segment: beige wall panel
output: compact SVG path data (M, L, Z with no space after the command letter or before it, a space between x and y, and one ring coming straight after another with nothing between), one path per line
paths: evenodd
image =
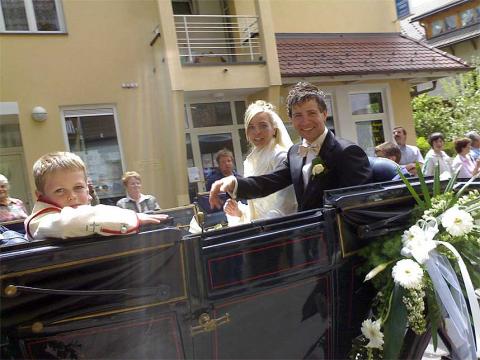
M401 126L405 128L407 132L407 143L411 145L416 145L416 137L411 104L410 89L410 85L407 81L399 80L391 80L389 82L390 86L391 98L393 121L393 127L397 126Z
M255 1L253 0L233 0L229 1L229 6L231 11L234 11L234 14L239 15L254 15L256 14L255 9Z
M223 66L187 66L183 67L184 91L206 90L231 89L252 88L268 86L268 76L265 65L227 65Z
M393 32L398 31L398 25L396 21L395 2L392 0L269 0L271 4L272 13L274 24L275 33L353 33L358 32L362 33L377 32Z
M72 0L63 2L68 35L1 35L2 74L1 89L2 101L18 101L20 113L20 123L28 171L36 159L46 152L65 149L64 136L59 108L63 106L106 104L116 105L119 123L119 131L126 169L132 169L142 162L151 163L151 169L145 166L145 192L160 196L171 191L156 184L148 174L161 162L161 154L157 151L158 134L155 130L155 122L159 118L152 107L152 97L154 78L152 49L149 44L153 36L152 31L158 23L158 12L156 1L80 1ZM37 105L45 107L50 115L45 123L35 123L30 118L31 109ZM138 83L138 89L122 89L122 83ZM32 189L34 183L30 177Z

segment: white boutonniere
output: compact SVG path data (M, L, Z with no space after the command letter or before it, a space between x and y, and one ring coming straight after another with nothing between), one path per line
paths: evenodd
M325 167L321 164L317 164L313 166L312 171L312 175L315 176L321 174L323 171L324 173Z
M317 157L312 160L312 168L311 172L312 178L319 176L328 172L328 170L324 162L320 157Z

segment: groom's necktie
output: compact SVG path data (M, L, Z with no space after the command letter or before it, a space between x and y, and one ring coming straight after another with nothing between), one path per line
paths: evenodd
M320 149L320 147L318 144L315 144L311 145L300 145L298 149L298 154L302 157L306 157L309 152L311 152L315 154L313 155L317 155Z

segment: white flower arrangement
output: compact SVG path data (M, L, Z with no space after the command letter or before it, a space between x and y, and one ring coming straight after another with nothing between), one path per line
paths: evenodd
M468 325L462 329L463 342L453 345L453 359L476 359L480 354L480 350L476 348L471 323L476 333L480 333L480 311L471 278L476 282L476 288L480 286L480 274L477 267L480 262L480 193L477 189L464 194L469 186L478 176L471 179L459 191L455 192L456 174L446 185L444 193L440 193L440 179L437 165L435 172L432 196L429 191L418 163L417 170L422 193L418 195L407 179L400 175L417 203L417 213L421 212L420 219L401 234L387 238L360 251L360 253L373 268L365 277L365 281L372 280L379 290L373 310L373 319L363 321L361 329L362 335L354 340L350 359L397 359L400 355L402 340L407 328L411 328L415 333L421 335L429 328L435 345L438 328L443 326L442 314L449 317L451 321ZM469 303L470 314L464 310L455 315L449 312L453 305L466 309L466 302L461 290L455 296L463 301L463 305L456 303L452 304L450 289L454 285L445 283L445 279L460 276L465 287L466 297ZM449 337L455 338L456 333L451 329L445 329ZM458 271L453 270L447 259L453 260ZM383 270L391 268L391 276ZM438 263L448 264L440 269Z

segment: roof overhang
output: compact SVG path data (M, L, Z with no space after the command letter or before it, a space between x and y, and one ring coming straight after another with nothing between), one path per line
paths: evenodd
M383 81L388 80L401 80L408 81L410 84L415 85L451 76L457 75L460 71L447 71L441 72L438 71L434 72L417 72L407 73L363 74L341 75L311 76L304 76L286 77L282 76L282 84L294 84L300 81L306 81L318 83L339 82L347 84L351 84L375 80L379 80Z
M283 83L293 83L299 80L307 79L320 82L357 82L371 80L378 80L401 79L414 84L431 81L474 69L463 60L420 41L415 40L397 33L353 34L310 34L277 34L277 49L281 75Z

